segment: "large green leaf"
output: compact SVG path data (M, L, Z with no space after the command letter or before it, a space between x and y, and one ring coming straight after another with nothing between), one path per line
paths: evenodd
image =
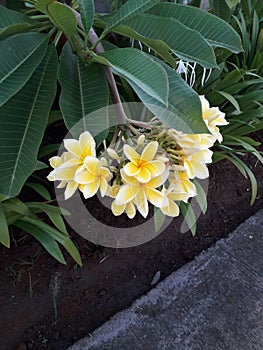
M86 34L88 34L90 29L93 24L94 17L95 11L94 0L80 0L78 1L79 5L79 8L83 25L85 29Z
M59 79L62 89L59 103L67 128L70 129L78 122L82 120L82 130L89 130L94 136L103 130L103 127L108 128L108 122L106 114L101 113L99 118L94 118L94 116L90 116L90 113L108 105L109 98L108 87L106 80L99 64L93 63L86 66L74 55L72 53L69 45L65 45L60 58Z
M1 106L24 86L35 70L41 61L45 54L48 38L43 34L36 33L24 34L24 33L9 37L4 40L0 41L0 50L1 54L0 67L0 106Z
M159 0L128 0L119 10L110 20L107 25L103 33L104 37L109 31L110 33L111 29L121 24L126 20L133 17L142 12L146 11L161 1Z
M154 61L152 57L139 50L131 48L122 48L109 51L100 55L105 58L106 58L115 72L120 75L128 79L137 85L149 95L164 104L167 104L169 91L168 80L165 69L158 63Z
M14 197L19 193L25 181L35 168L38 150L47 124L48 116L55 94L56 88L57 54L54 46L52 44L48 49L44 58L24 87L14 96L5 103L0 109L0 163L2 168L0 174L0 192L8 196Z
M165 61L171 65L172 67L176 68L177 64L177 62L171 52L171 50L167 44L163 41L158 39L154 39L143 36L141 32L140 34L138 28L133 29L131 26L121 25L114 29L114 33L120 34L126 36L130 38L133 38L143 43L153 50L156 53ZM113 47L106 48L109 46L109 42L105 41L103 44L105 51L106 51L116 48L116 47L111 48ZM99 26L105 27L105 22L99 21ZM95 23L98 24L98 22Z
M42 228L37 227L31 223L27 222L25 222L22 220L18 220L13 224L16 226L26 232L30 234L41 243L48 253L61 263L66 265L66 262L59 247L59 246L54 238L47 234L47 231Z
M198 32L210 42L214 46L226 48L233 52L237 53L242 51L242 47L240 38L233 28L227 23L223 20L207 12L194 7L171 3L163 3L156 6L149 10L149 13L162 17L169 18L173 18L178 20L185 25L190 28Z
M5 246L9 248L10 246L10 240L9 231L7 223L5 214L2 207L2 203L0 201L0 243L1 243Z
M124 23L136 33L140 35L139 41L140 39L144 43L144 37L161 41L167 45L169 50L170 50L180 58L189 62L196 62L205 67L206 68L214 68L217 66L213 49L206 39L199 33L183 24L178 20L173 18L164 18L153 15L145 14L141 14ZM164 50L161 46L160 50ZM120 33L125 35L125 32ZM159 51L157 46L157 53ZM154 49L156 50L156 45Z
M24 32L31 30L35 27L38 23L32 19L28 16L22 14L16 11L11 10L4 7L0 5L0 39L4 39L3 38L13 34Z
M129 82L139 97L149 110L168 126L177 130L187 133L209 133L209 132L203 120L201 110L201 105L199 97L195 91L189 87L181 77L171 68L162 62L160 62L166 70L169 81L169 88L168 107L147 94L142 88L130 81Z

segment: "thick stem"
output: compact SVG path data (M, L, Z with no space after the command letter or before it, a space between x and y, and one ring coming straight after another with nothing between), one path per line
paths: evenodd
M117 86L110 67L106 66L102 66L105 76L108 82L110 92L112 100L115 106L117 121L119 125L127 124L127 118L121 102L121 100L118 91ZM93 45L98 42L98 37L96 33L92 27L91 28L88 35L89 40L91 43ZM74 14L76 18L79 27L83 30L84 30L83 24L82 23L80 14L75 10L69 6L67 5L65 6L69 7ZM95 50L97 54L98 53L103 53L104 49L101 43L99 42L96 46Z

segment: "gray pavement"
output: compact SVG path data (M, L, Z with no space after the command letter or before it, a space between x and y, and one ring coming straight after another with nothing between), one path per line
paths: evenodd
M205 350L263 350L263 209L238 227L227 239L223 239L207 250L203 252L192 261L173 273L160 283L147 294L138 299L128 308L116 314L107 322L90 335L71 346L68 350Z

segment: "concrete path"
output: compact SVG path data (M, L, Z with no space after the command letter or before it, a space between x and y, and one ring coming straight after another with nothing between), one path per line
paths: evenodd
M217 350L263 350L263 209L242 224L226 239L220 240L213 246L199 255L192 261L170 275L147 294L134 302L131 307L118 313L89 336L81 340L68 349L73 350Z

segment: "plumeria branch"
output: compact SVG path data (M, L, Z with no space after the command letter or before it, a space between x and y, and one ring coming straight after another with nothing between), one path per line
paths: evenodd
M120 97L114 77L110 67L103 65L102 68L103 70L109 86L111 97L116 109L116 115L118 124L122 125L127 124L127 119L126 114L123 108ZM98 41L99 39L92 26L88 34L88 38L92 45L97 44L95 48L95 52L99 54L104 52L104 50L103 46L100 41L99 43ZM82 22L80 14L70 6L66 5L74 14L76 18L78 26L84 31L84 27Z

